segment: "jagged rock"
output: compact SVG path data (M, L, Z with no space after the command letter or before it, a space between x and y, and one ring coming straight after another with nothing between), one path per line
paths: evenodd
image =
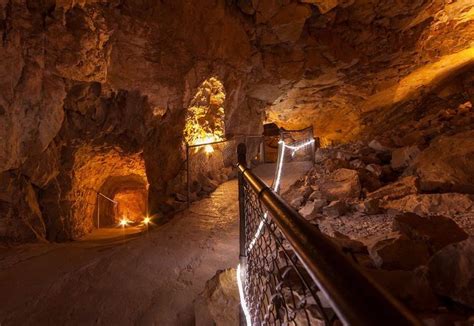
M394 296L409 307L415 311L423 311L437 309L440 303L435 294L430 286L428 278L428 272L426 266L421 266L412 271L392 270L393 271L370 269L366 270L367 274Z
M446 217L440 216L431 216L423 217L410 213L399 215L397 215L394 220L393 229L413 240L420 240L425 242L429 245L433 253L452 243L458 242L466 239L468 236L454 221Z
M430 282L436 293L440 295L449 297L454 300L474 308L474 237L471 236L466 240L448 245L436 253L430 260L428 264Z
M373 192L382 187L382 182L381 182L379 177L378 177L373 173L365 169L359 169L358 172L361 187L364 191L365 192Z
M474 201L472 197L468 195L455 193L446 193L444 194L417 194L409 195L397 200L388 201L382 205L384 208L402 212L410 212L422 215L445 215L450 216L462 213L474 212Z
M348 161L335 158L332 158L325 160L322 165L324 170L328 172L328 173L333 172L339 169L344 168L349 168L350 166L349 162Z
M329 238L334 242L341 248L344 250L342 251L348 251L352 253L367 254L368 254L367 246L363 243L359 241L352 239L349 237L341 233L336 231L335 233L334 231L334 237Z
M284 42L288 42L292 43L297 41L301 34L305 22L311 15L311 9L306 5L302 5L294 2L280 8L280 9L273 18L269 21L269 25L272 31L276 36L279 41L274 43Z
M240 302L235 269L219 270L214 277L206 282L205 289L194 302L195 320L195 324L203 326L212 325L220 325L224 326L231 325L239 325L239 312Z
M420 178L420 185L422 190L431 191L435 191L440 190L444 192L465 192L474 193L474 131L467 131L450 136L444 135L437 138L432 141L429 147L424 150L417 158L414 163L414 169L416 173Z
M350 167L354 169L361 169L365 168L366 165L365 164L363 161L359 159L355 159L355 160L350 161Z
M381 208L380 201L379 199L369 199L361 202L357 205L357 210L368 215L374 215L379 214L383 212L383 209Z
M417 146L408 146L410 147L405 147L397 149L392 152L391 165L392 168L396 170L405 168L409 166L416 158L419 154L421 152Z
M417 193L418 191L417 178L412 176L408 176L402 178L398 181L391 184L385 186L375 191L368 194L367 197L369 199L377 199L392 200L404 197L408 195Z
M359 179L357 171L348 169L338 169L322 180L319 184L322 193L330 200L334 200L352 198L358 198L360 194L361 188Z
M375 264L378 268L389 270L412 270L418 266L426 264L430 257L429 248L424 242L412 240L405 236L399 233L390 233L392 234L382 236L372 239L371 243L368 247L369 253Z
M304 201L304 198L301 196L298 197L293 199L292 199L290 203L291 206L297 209L301 207Z
M329 205L323 208L323 212L326 216L335 218L344 215L347 211L347 206L345 202L341 201L332 201Z
M24 177L8 172L0 173L0 240L12 242L22 242L45 241L46 235L46 225L39 205L36 191L31 184Z
M387 152L391 151L391 148L389 146L383 145L379 140L375 140L375 139L370 142L369 141L368 147L370 147L370 148L380 152Z
M321 191L317 190L316 190L312 192L308 198L308 200L320 200L324 199L324 196Z
M366 166L366 168L367 170L372 173L378 177L380 177L382 175L383 171L381 166L376 164L370 164Z
M322 199L317 199L313 201L308 201L299 211L300 214L306 219L310 220L317 216L317 214L321 212L321 210L327 203L327 201Z

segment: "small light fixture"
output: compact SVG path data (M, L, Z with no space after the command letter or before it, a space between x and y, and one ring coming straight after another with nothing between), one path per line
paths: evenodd
M214 152L214 147L213 149L212 145L207 145L204 147L205 153L210 154Z
M123 227L126 227L129 223L129 221L124 217L119 221L119 225Z
M151 222L151 218L147 216L145 218L144 216L143 222L146 226L147 225Z

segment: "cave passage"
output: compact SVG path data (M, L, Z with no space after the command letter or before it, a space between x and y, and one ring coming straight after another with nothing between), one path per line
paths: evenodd
M146 182L141 175L114 176L108 177L98 191L95 210L97 214L95 224L96 228L106 228L130 226L135 226L143 224L144 219L148 216L147 205L148 194Z
M269 183L281 184L281 196L308 230L318 230L355 264L427 326L462 326L474 324L474 0L162 0L0 0L0 326L33 325L238 325L240 307L235 268L239 258L239 217L237 148L245 143L248 165ZM273 302L252 302L254 312L257 306L280 318L279 324L339 324L327 305L334 300L312 297L282 278L281 282L259 298L272 298ZM267 251L256 245L267 219L261 191L242 213L254 211L255 233L242 228L242 238L253 233L255 238L241 248L256 249L241 266L247 278L246 266L280 262L287 257L270 245ZM268 281L281 276L262 265ZM262 288L249 281L249 292ZM299 300L284 302L294 294Z

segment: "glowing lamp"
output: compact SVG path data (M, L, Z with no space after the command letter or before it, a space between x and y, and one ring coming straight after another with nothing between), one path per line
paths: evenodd
M148 225L151 221L150 217L146 216L148 217L144 217L143 222L145 225Z
M204 148L205 152L208 154L213 153L214 151L213 147L211 146L213 145L206 145Z
M119 222L119 225L123 227L127 226L129 223L129 222L126 218L122 218Z

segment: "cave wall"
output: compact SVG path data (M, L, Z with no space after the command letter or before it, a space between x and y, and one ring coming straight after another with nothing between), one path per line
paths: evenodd
M27 241L34 239L64 240L78 238L92 228L94 198L84 187L98 189L108 177L124 173L144 174L149 185L149 209L152 214L167 212L175 181L181 175L184 157L183 138L186 111L202 82L211 77L219 79L225 89L225 127L227 136L261 133L263 120L293 129L312 126L324 144L378 136L396 125L406 124L404 112L419 112L426 109L427 97L455 74L468 70L473 60L474 6L470 0L449 1L431 0L406 1L318 0L164 0L160 1L144 0L0 0L0 180L0 238ZM422 113L407 113L412 120ZM101 176L92 182L91 175Z

